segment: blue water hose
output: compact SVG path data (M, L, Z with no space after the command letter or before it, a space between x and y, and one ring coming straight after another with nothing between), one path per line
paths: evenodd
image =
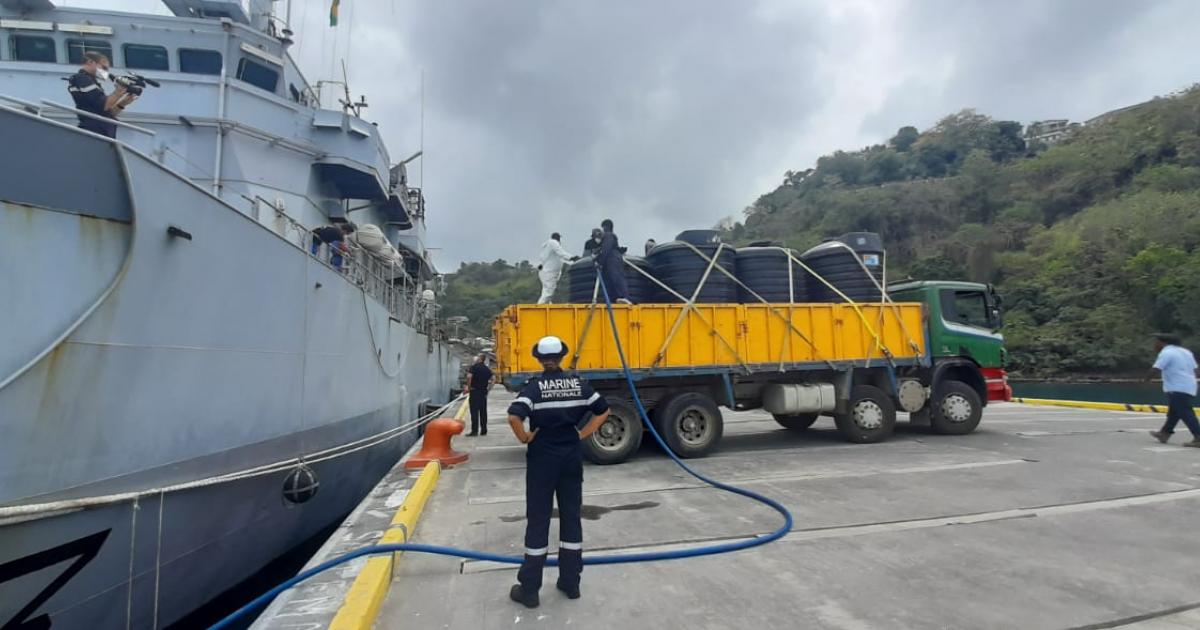
M788 533L793 525L793 516L785 506L773 499L752 491L715 480L694 470L673 452L650 420L638 393L621 344L610 297L602 278L598 275L600 288L604 298L614 340L629 390L640 417L656 441L675 463L695 478L716 488L746 497L769 506L784 517L784 522L775 530L768 534L738 541L677 550L600 556L585 555L582 562L586 565L598 565L671 560L726 553L763 545L778 539ZM266 592L212 626L209 630L221 630L227 628L244 616L266 605L280 594L313 576L362 556L399 552L425 553L509 564L522 564L522 556L510 556L444 546L409 543L366 546L331 559L304 571ZM547 565L557 566L557 558L547 558Z

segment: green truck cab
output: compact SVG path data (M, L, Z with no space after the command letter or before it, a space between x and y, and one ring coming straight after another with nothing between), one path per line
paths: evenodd
M940 383L949 379L970 385L978 394L983 405L990 401L1011 401L1012 394L1004 367L1006 358L1003 335L999 331L1002 325L1001 299L992 286L976 283L952 281L911 281L888 286L889 298L899 302L918 302L926 305L926 324L927 344L931 362L933 387L936 391Z

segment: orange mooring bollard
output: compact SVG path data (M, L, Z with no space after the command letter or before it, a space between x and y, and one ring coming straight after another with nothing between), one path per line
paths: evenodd
M462 433L465 424L452 418L442 418L431 421L426 427L421 448L418 453L404 463L404 467L409 469L422 468L430 461L439 461L444 468L467 461L468 453L454 451L451 447L450 441L452 436Z

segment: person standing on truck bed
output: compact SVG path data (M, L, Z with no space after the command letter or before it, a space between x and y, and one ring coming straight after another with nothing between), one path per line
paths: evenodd
M623 254L620 249L618 238L613 231L614 225L611 219L605 219L601 225L603 233L596 261L611 301L626 304L633 304L628 298L628 290L624 272Z
M561 361L568 351L566 344L556 336L547 336L540 339L531 352L541 363L545 372L527 382L508 409L508 421L517 439L527 445L526 496L526 519L524 559L518 573L518 583L510 588L510 598L530 608L538 607L543 569L548 551L548 535L554 500L557 495L560 528L558 589L571 599L580 598L579 584L582 567L582 441L591 436L606 420L609 414L608 402L584 380L561 369ZM589 411L594 416L582 430L577 427ZM523 422L529 419L530 431L526 432Z
M487 435L487 394L494 375L486 363L486 355L481 353L477 356L476 361L468 370L467 382L464 388L464 394L469 394L469 407L471 418L471 430L467 436Z
M595 256L599 249L603 236L603 231L599 228L593 228L590 235L583 248L583 256Z
M1152 368L1161 372L1163 388L1168 400L1168 406L1166 422L1160 430L1149 433L1159 441L1165 443L1170 439L1178 422L1182 420L1193 435L1193 439L1183 445L1190 447L1200 447L1200 425L1193 410L1193 403L1197 390L1196 368L1197 364L1191 351L1181 346L1179 338L1169 334L1155 334L1155 348L1159 353Z
M542 287L542 291L537 304L550 304L553 297L562 271L563 263L572 262L579 259L566 251L561 244L561 236L558 232L554 232L547 241L542 244L539 256L539 263L538 267L539 277Z

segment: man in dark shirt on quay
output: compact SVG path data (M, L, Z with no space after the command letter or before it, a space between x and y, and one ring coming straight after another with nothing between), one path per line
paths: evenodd
M487 393L492 382L493 374L486 364L486 354L479 354L475 362L468 370L466 387L464 389L464 394L469 394L469 405L471 417L471 430L468 436L487 435Z

